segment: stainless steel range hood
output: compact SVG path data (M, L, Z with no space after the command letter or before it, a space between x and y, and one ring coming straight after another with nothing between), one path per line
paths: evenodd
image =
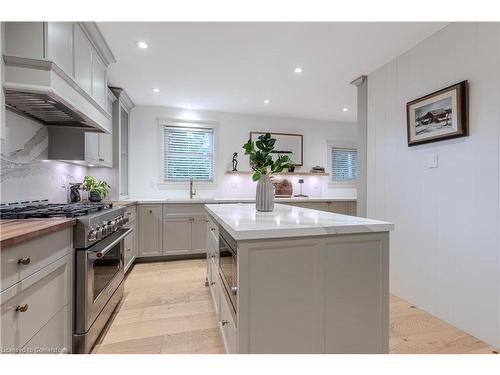
M111 114L104 109L71 78L52 61L33 59L24 57L4 55L5 67L5 81L2 86L5 94L5 104L7 108L20 114L31 118L50 126L61 126L80 129L87 131L111 133Z

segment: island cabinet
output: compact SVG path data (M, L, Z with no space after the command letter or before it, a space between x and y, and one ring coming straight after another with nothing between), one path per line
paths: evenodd
M1 308L0 353L44 353L48 354L67 353L71 351L72 334L73 266L72 227L55 232L2 249L1 260L1 285L0 300Z
M207 239L207 269L206 286L210 288L210 290L214 306L217 315L219 318L220 310L221 282L219 276L218 267L219 269L219 230L218 225L214 219L208 215L206 235Z
M207 232L208 252L207 281L210 287L225 347L227 353L388 353L389 325L389 232L393 227L392 223L354 217L346 223L344 218L327 212L306 210L301 211L283 204L276 204L274 212L258 216L253 205L211 204L205 206L209 216ZM216 265L211 264L212 257L222 256L210 232L219 225L223 227L236 245L236 283L228 292L221 281ZM235 308L229 297L233 289L237 292Z

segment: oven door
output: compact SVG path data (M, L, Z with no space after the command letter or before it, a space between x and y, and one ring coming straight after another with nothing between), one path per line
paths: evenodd
M124 276L124 239L133 229L120 229L113 234L91 247L85 250L77 250L76 271L76 287L75 330L78 335L87 332L123 280Z
M225 291L231 302L234 312L237 312L237 294L238 290L237 283L237 256L236 243L232 246L229 244L230 240L226 240L222 235L219 235L219 272Z

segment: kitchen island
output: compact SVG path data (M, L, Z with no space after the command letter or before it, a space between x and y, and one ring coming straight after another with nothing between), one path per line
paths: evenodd
M256 212L254 204L206 204L205 208L209 216L208 233L208 278L227 353L388 353L389 293L389 231L393 229L392 223L278 204L273 212L267 213Z

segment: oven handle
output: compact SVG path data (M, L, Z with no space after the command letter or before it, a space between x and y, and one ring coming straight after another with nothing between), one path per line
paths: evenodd
M118 237L112 242L103 249L102 250L94 251L88 253L88 259L93 260L101 259L104 255L112 249L116 244L122 240L133 231L133 228L128 228Z

